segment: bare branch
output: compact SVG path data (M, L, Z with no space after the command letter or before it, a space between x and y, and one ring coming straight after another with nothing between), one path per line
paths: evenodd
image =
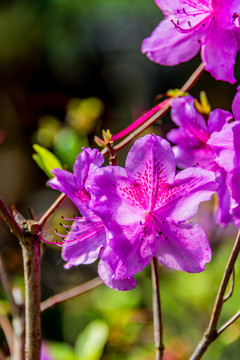
M41 303L41 312L43 312L53 306L71 299L83 294L103 284L103 281L98 277L95 278L85 283L77 286L71 289L61 293L55 295L49 298Z
M239 317L240 319L240 309L236 314L223 325L222 326L217 332L218 337L222 332L223 332L232 324L237 320L238 320Z

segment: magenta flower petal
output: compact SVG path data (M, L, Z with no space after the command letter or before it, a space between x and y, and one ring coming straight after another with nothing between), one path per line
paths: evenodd
M235 119L238 120L240 120L240 86L237 87L237 92L233 100L232 107L233 114Z
M215 79L227 81L233 84L237 81L234 76L234 68L235 64L236 56L238 49L237 41L232 30L226 30L222 28L221 19L216 18L211 27L208 34L206 44L202 48L201 54L203 60L206 65L205 69L210 72L210 73Z
M219 202L217 210L215 214L215 218L217 223L221 226L225 226L231 222L233 221L233 219L231 211L231 197L230 190L227 177L227 172L225 172L222 168L218 173L216 179L218 183L219 184L217 193L218 195Z
M233 210L234 222L236 226L240 227L240 188L239 184L240 172L240 168L236 168L233 173L230 179L230 187L232 192L232 196L234 200L235 204L234 202Z
M108 287L121 291L132 290L136 285L137 284L133 277L126 277L128 278L118 280L114 279L114 274L109 264L101 260L100 259L98 266L98 273L100 277Z
M181 270L192 273L200 272L204 270L205 264L211 260L211 250L205 233L199 225L187 223L183 224L176 224L169 219L167 219L162 227L162 233L157 243L156 258L164 265L177 270Z
M198 41L199 37L197 33L190 33L186 35L178 32L172 23L168 18L162 21L153 32L150 37L147 38L143 41L141 51L147 54L148 58L153 61L162 65L168 66L172 66L189 60L193 57L199 52L200 48L200 44Z
M171 182L174 178L176 166L176 161L171 149L169 142L152 134L139 139L129 151L126 161L125 169L127 174L137 181L137 183L141 185L143 190L154 192L161 183ZM149 193L147 195L151 196Z
M216 132L212 134L210 139L209 139L208 143L214 150L217 156L216 161L219 165L219 166L223 168L228 172L240 165L239 160L237 155L240 155L240 146L239 142L240 138L240 121L236 122L230 123L225 124L220 132Z
M210 113L209 115L207 129L208 127L208 132L210 135L210 137L212 133L221 131L224 125L233 118L232 114L229 112L224 110L218 109L216 109L211 112Z
M66 236L64 244L62 248L62 257L67 263L63 266L67 269L73 266L76 266L82 264L89 264L94 262L99 256L101 248L105 245L106 241L106 233L105 228L102 222L99 218L95 217L96 218L80 218L74 221L70 233Z

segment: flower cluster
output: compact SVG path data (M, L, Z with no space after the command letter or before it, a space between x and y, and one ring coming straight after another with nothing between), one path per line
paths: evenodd
M211 250L205 234L201 227L188 221L197 211L199 203L210 199L217 188L214 173L205 169L195 168L189 168L176 174L176 161L170 145L166 140L152 134L137 140L129 152L126 161L125 169L118 166L97 167L102 164L102 155L95 150L85 149L77 158L73 175L63 170L54 170L55 178L49 182L51 186L63 192L75 202L83 216L75 220L63 246L63 258L68 261L66 266L90 263L99 257L98 271L100 276L108 286L121 290L132 289L136 284L133 275L140 271L155 257L163 264L174 269L190 272L199 272L204 270L204 265L211 260Z
M133 276L144 268L154 258L164 265L174 269L193 273L203 271L206 263L211 260L211 249L203 229L199 225L189 221L197 212L200 202L210 200L215 191L218 196L217 223L223 227L232 221L240 227L240 190L238 185L240 172L240 86L232 104L232 113L217 108L204 116L198 112L193 97L189 95L171 100L171 117L177 127L167 134L167 139L174 144L173 150L168 141L151 133L137 140L130 150L126 159L125 168L118 166L103 166L104 157L98 150L84 149L77 159L72 173L57 169L53 171L55 178L50 181L50 186L66 194L75 203L82 216L75 218L62 246L62 257L66 261L65 269L75 265L92 263L99 258L98 271L99 275L108 286L120 290L128 290L135 287L136 282ZM193 58L200 49L205 68L213 77L233 83L235 58L240 46L240 30L239 23L240 1L234 0L154 0L163 11L165 18L155 30L150 37L144 40L142 50L152 60L163 65L175 65ZM176 167L184 169L176 173Z
M168 140L175 144L173 148L176 158L178 167L185 168L192 166L199 167L213 171L215 174L218 185L218 208L216 214L216 220L219 225L224 226L233 221L238 226L240 222L239 212L237 206L239 198L236 194L237 192L236 178L238 173L240 164L239 160L240 142L240 87L235 97L232 105L233 115L229 112L218 109L216 109L209 114L207 123L202 115L197 112L194 103L194 99L190 95L173 100L171 114L173 122L179 127L170 131L167 135ZM235 121L232 120L234 115Z

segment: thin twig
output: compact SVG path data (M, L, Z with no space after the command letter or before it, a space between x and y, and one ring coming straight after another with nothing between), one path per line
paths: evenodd
M0 314L0 325L6 338L11 355L12 353L13 355L13 330L10 322L7 316L3 314Z
M98 277L95 278L85 283L77 286L71 289L61 293L55 295L49 298L41 303L41 312L43 312L48 309L55 305L66 301L76 297L85 293L101 285L104 282Z
M233 267L233 271L231 275L231 286L229 291L228 294L225 295L223 299L224 303L225 302L230 299L233 293L235 285L235 271Z
M160 291L159 285L158 268L158 263L156 258L153 258L151 263L152 277L152 281L153 303L153 313L154 331L154 335L156 351L156 360L160 360L163 359L164 348L163 339L163 327L161 310Z
M239 318L240 318L240 309L236 314L223 325L221 327L217 332L218 337L222 332L223 332L232 324Z
M157 120L166 114L170 108L171 104L171 99L169 99L169 100L165 106L158 111L145 122L118 144L112 147L114 151L118 151L124 147L128 144L137 136L148 127L154 123ZM190 77L180 90L180 92L185 92L189 91L203 73L205 68L205 64L201 63L199 66ZM105 155L106 151L104 148L105 151L101 152Z
M203 337L192 356L190 360L196 360L200 359L206 351L210 344L217 338L218 334L217 329L216 331L217 326L221 313L224 302L224 295L232 272L240 251L240 229L237 236L231 253L222 279L216 298L215 302L209 323L208 327Z
M66 195L62 193L51 206L44 214L40 219L38 222L39 229L40 228L42 228L44 226L48 219L53 213L60 205L63 201L65 199Z

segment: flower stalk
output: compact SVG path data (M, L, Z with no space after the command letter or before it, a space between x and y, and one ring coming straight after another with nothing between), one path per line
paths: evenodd
M159 360L163 359L164 350L163 337L163 331L162 314L161 310L160 289L159 284L158 267L158 263L156 258L153 258L151 263L152 279L153 304L153 312L154 332L154 336L156 351L156 355L155 360Z

